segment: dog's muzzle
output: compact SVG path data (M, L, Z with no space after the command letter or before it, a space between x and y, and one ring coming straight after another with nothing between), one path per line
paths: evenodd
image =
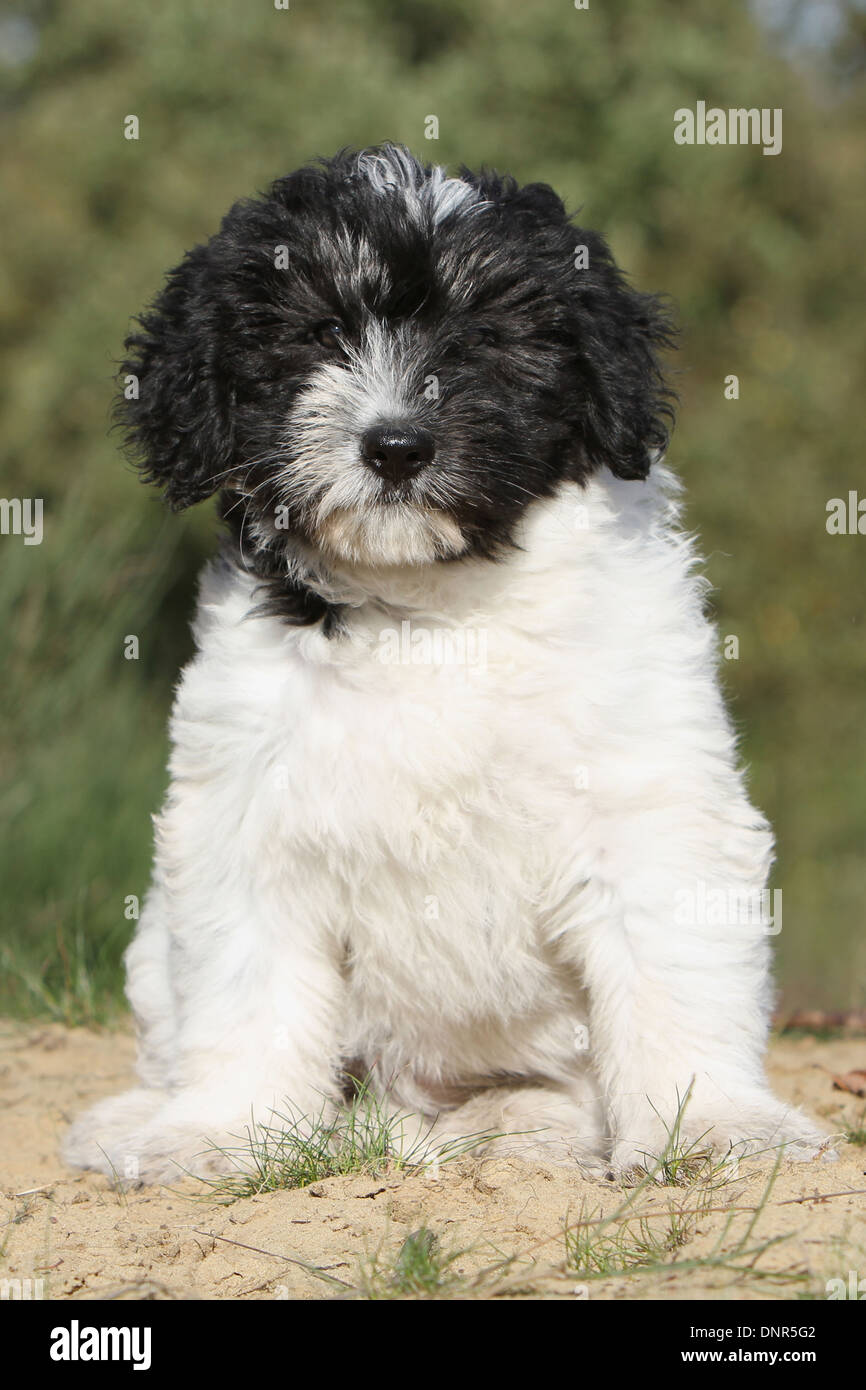
M384 422L367 429L361 439L361 456L364 462L380 480L384 487L389 490L396 489L415 478L421 471L433 462L435 455L435 439L429 431L412 425Z

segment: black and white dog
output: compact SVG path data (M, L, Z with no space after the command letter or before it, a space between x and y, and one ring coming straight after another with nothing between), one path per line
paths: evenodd
M689 539L677 528L677 483L661 462L671 413L657 355L672 333L658 300L630 289L600 236L577 227L548 186L421 165L403 148L384 146L307 166L231 209L214 238L185 255L128 345L122 418L145 473L179 509L218 493L230 539L204 575L195 626L198 653L182 675L172 722L171 790L157 825L155 879L128 955L128 991L140 1033L140 1088L97 1105L74 1125L64 1149L70 1162L154 1181L225 1162L205 1142L232 1146L253 1117L271 1125L342 1102L346 1069L362 1067L385 1105L426 1118L432 1150L456 1136L496 1131L498 1147L626 1171L660 1152L684 1098L682 1136L742 1150L785 1144L800 1158L824 1151L821 1132L771 1094L762 1066L770 1009L768 921L759 904L772 857L769 827L747 798L716 676L716 643Z

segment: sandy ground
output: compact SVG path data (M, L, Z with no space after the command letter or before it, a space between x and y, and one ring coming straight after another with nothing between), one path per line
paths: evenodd
M422 1227L432 1231L449 1260L443 1293L458 1297L641 1298L826 1298L828 1279L866 1278L866 1148L840 1140L838 1162L783 1163L767 1193L771 1162L741 1163L737 1175L717 1186L648 1187L636 1193L565 1170L508 1159L464 1159L442 1166L437 1176L419 1172L329 1178L302 1190L280 1191L221 1204L198 1182L187 1178L174 1187L118 1191L104 1176L66 1172L58 1156L59 1139L69 1119L92 1100L130 1084L134 1047L130 1035L0 1023L0 1280L43 1280L30 1288L46 1298L307 1299L395 1293L392 1272L403 1242ZM824 1042L804 1037L778 1040L772 1048L770 1069L777 1090L838 1132L864 1119L866 1102L833 1088L832 1075L866 1068L866 1036ZM598 1236L597 1257L641 1262L640 1241L649 1231L657 1247L650 1263L611 1276L602 1268L568 1268L564 1233L566 1226ZM627 1201L631 1209L608 1226L593 1225L617 1210Z

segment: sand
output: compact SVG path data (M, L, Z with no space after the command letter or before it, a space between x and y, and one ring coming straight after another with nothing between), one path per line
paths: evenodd
M424 1229L434 1232L442 1280L427 1296L470 1298L692 1299L828 1298L828 1280L866 1279L866 1147L839 1139L837 1162L783 1163L773 1179L771 1160L744 1161L727 1180L628 1190L571 1170L510 1159L458 1159L433 1173L416 1171L328 1178L303 1189L258 1194L225 1204L194 1178L166 1187L122 1191L103 1175L70 1173L59 1158L59 1141L67 1121L91 1101L129 1086L135 1046L130 1033L0 1023L0 1277L6 1297L28 1292L49 1299L309 1299L416 1295L416 1286L393 1270L408 1267L406 1240ZM803 1106L835 1134L866 1121L866 1100L833 1088L833 1076L866 1068L866 1036L823 1041L808 1036L778 1038L771 1048L770 1071L778 1093ZM568 1265L565 1227L578 1243L593 1232L597 1246L589 1261ZM626 1216L604 1227L595 1225L626 1203L632 1204Z

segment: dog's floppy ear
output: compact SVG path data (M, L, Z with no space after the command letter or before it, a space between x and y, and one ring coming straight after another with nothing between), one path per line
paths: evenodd
M212 292L208 247L200 246L187 253L180 265L170 272L159 296L138 321L140 329L125 340L127 355L120 372L121 394L114 413L144 478L161 486L172 510L178 510L210 497L220 486L220 478L232 462L234 449L231 381L226 371L218 304Z
M586 463L593 467L605 465L617 476L626 479L645 479L654 460L665 452L674 417L672 392L666 385L659 359L660 351L674 347L676 332L667 307L659 297L634 291L617 267L605 242L596 234L573 227L573 256L570 332L575 346L580 402L579 430Z
M624 479L645 479L653 460L665 451L673 420L672 393L666 386L660 365L659 352L674 345L675 329L661 299L634 291L617 267L607 245L599 235L576 226L555 190L542 182L521 186L512 178L485 171L475 174L464 167L460 172L501 217L508 220L523 243L535 248L550 266L550 282L560 304L560 330L571 350L570 393L573 402L578 446L574 472L578 478L603 465Z

